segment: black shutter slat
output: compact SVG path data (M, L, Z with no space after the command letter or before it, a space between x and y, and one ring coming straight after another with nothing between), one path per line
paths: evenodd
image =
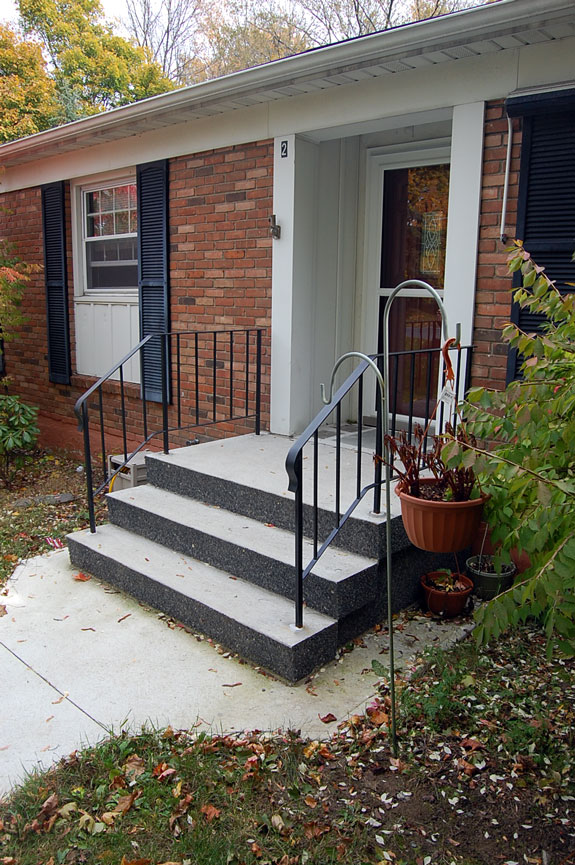
M517 234L537 263L545 267L547 275L556 282L558 288L563 294L571 290L566 283L575 282L575 262L571 261L575 244L575 113L572 109L565 111L545 111L523 118L523 141L521 161L518 209ZM521 309L513 302L510 318L525 332L541 332L545 320L543 316ZM508 381L519 378L522 359L515 349L509 352L507 376Z
M46 295L49 378L53 383L69 384L71 372L67 281L64 182L58 182L42 186L42 207L44 250L44 271Z
M168 238L168 160L163 160L138 166L137 172L138 194L138 271L140 326L140 338L155 333L169 332ZM162 401L161 356L161 340L157 338L150 341L143 351L145 394L147 400Z

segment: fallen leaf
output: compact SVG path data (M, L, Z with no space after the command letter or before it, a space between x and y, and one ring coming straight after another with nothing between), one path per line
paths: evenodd
M145 859L129 860L123 855L120 865L151 865L151 859Z
M113 811L123 814L127 813L129 811L136 800L141 794L143 792L140 790L135 790L129 795L120 797Z
M207 822L211 822L215 819L219 818L221 810L210 804L206 804L201 806L200 811L205 815Z
M66 691L57 699L51 702L55 705L59 704L69 696L69 692Z
M0 605L0 617L2 617L6 615L7 614L7 610L5 605Z
M311 808L315 808L317 805L317 801L315 798L308 794L305 798L304 800L306 805Z
M140 775L145 771L145 765L143 760L137 753L133 753L128 759L124 765L123 770L128 779L134 779Z
M305 836L309 839L319 838L324 834L328 832L330 827L327 825L321 825L314 821L314 822L304 824L304 832Z
M73 576L74 581L86 582L90 580L91 580L91 576L83 573L84 572L79 572Z
M470 777L477 773L479 771L477 767L465 760L460 758L457 763L458 768L464 772L464 773Z
M318 716L322 722L327 724L333 722L337 720L336 716L331 713L329 713L323 716L318 715Z
M177 836L180 832L177 822L179 818L183 817L186 813L193 799L193 795L190 793L179 800L178 804L169 819L169 823L170 831Z

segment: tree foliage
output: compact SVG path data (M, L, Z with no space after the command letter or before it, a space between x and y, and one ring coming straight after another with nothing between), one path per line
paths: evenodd
M54 81L61 111L60 122L67 121L133 102L169 90L173 85L163 73L159 64L151 61L146 50L115 34L104 19L100 0L19 0L19 8L22 25L26 33L39 39L47 56L51 76Z
M196 42L196 56L189 60L185 72L185 79L189 82L217 77L305 51L313 45L303 31L303 18L269 4L244 0L231 0L226 7L226 13L223 17L220 9L216 6L205 9L202 27L203 39Z
M56 122L58 111L54 84L47 72L39 44L22 40L14 30L7 26L0 24L0 142L5 142L38 132L50 127Z
M201 19L205 13L205 8L199 0L126 0L127 14L127 29L138 45L147 51L150 58L161 66L163 73L173 81L183 82L186 64L194 51Z
M22 261L12 251L6 242L0 237L0 339L9 340L13 338L16 330L23 324L24 320L21 309L22 295L26 284L30 278L30 274L34 272L36 268Z
M508 554L515 548L528 554L531 565L513 587L480 609L476 615L478 640L485 641L498 636L509 626L533 616L544 620L551 650L555 640L564 654L575 655L575 293L561 294L540 266L536 265L520 243L516 242L508 259L511 272L521 272L523 285L514 295L521 308L546 316L542 333L525 333L512 323L504 328L503 337L523 358L522 379L511 383L503 392L474 387L469 393L466 408L468 430L492 446L465 450L464 458L479 473L484 491L491 495L487 513L494 542L502 544L502 555Z

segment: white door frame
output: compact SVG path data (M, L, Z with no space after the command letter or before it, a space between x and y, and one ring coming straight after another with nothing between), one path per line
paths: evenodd
M361 305L363 310L360 343L363 350L374 352L377 346L378 308L380 295L384 293L380 285L384 171L392 168L409 167L450 162L450 175L445 270L443 298L451 334L455 336L456 324L461 324L461 344L466 345L472 342L482 174L484 102L476 102L453 107L452 138L418 143L414 146L404 145L376 148L367 152L365 176L366 180L363 277ZM374 387L365 394L365 405L374 404L375 394ZM462 387L466 378L462 370Z

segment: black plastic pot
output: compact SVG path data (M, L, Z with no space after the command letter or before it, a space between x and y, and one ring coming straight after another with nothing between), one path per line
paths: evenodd
M471 556L466 562L467 571L474 584L474 592L481 600L490 600L507 589L512 585L516 571L516 567L513 563L501 564L499 572L493 572L492 568L494 561L494 557L490 555Z

